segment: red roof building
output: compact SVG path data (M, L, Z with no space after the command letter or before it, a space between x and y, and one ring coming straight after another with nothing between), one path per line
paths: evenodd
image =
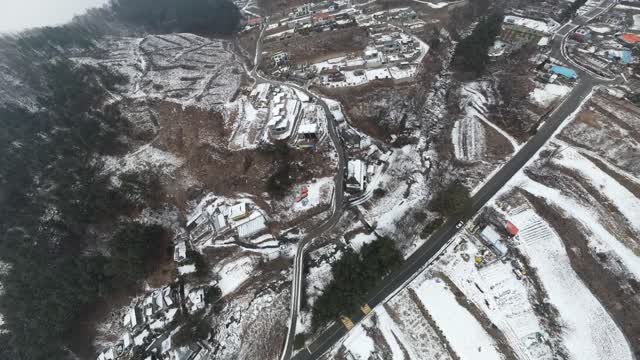
M247 19L247 25L252 26L261 24L263 22L263 18L261 17L252 17Z
M620 38L621 40L629 44L636 44L640 42L640 35L632 33L625 33L620 36Z
M331 14L327 13L320 13L318 14L313 16L312 19L314 23L321 23L321 24L330 22L334 20L335 18L335 16Z
M508 221L506 225L506 229L508 233L512 236L514 236L518 234L519 230L514 224L509 221Z

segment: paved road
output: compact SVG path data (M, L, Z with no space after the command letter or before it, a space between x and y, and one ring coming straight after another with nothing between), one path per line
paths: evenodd
M304 256L307 247L317 238L337 224L343 214L345 206L344 201L344 181L347 164L346 155L336 128L337 122L331 113L329 107L323 99L306 88L295 84L268 79L259 73L258 69L262 58L262 41L268 22L267 18L257 42L253 68L249 75L258 83L266 83L291 87L303 92L323 108L327 119L328 134L338 154L338 168L334 180L334 197L332 201L331 215L327 220L311 230L299 243L294 259L290 316L287 332L280 359L286 360L291 358L296 328L297 320L299 314L303 280ZM296 128L300 124L294 124Z
M247 73L255 82L255 84L266 83L291 87L303 92L323 108L327 119L328 133L338 155L338 168L334 180L335 187L330 217L309 232L299 243L294 259L290 316L287 332L280 359L285 360L291 358L297 322L300 306L303 278L304 256L307 247L317 238L337 224L343 214L345 208L344 189L344 182L347 159L336 127L337 123L325 101L319 96L296 84L273 80L265 77L258 71L262 58L262 42L269 23L269 18L267 18L256 42L256 51L252 69L244 66Z
M579 80L567 98L551 113L547 117L536 133L477 193L472 199L472 213L478 212L543 146L553 135L566 118L572 115L589 96L595 86L603 84L608 81L595 78L586 72L578 70ZM449 219L430 237L428 241L414 252L407 260L400 269L387 277L382 284L373 290L367 295L368 303L372 308L380 304L389 296L404 286L410 280L446 246L457 233L456 224L464 218L456 217ZM341 323L335 322L304 350L300 351L293 359L298 360L316 359L326 352L348 332ZM577 24L567 24L559 30L558 34L561 38L554 46L554 53L557 58L567 60L561 50L567 35L576 28ZM608 9L615 1L609 0L599 8L577 19L580 24L584 24ZM351 319L355 322L362 320L364 314L358 314Z

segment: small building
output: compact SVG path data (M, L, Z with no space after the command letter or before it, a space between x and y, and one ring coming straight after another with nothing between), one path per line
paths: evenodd
M174 252L174 262L179 263L187 259L187 251L186 242L184 241L180 241L175 245Z
M313 140L317 139L318 128L318 124L301 124L299 130L298 129L298 134L302 136L304 139L309 140Z
M501 38L505 41L515 43L527 43L532 42L536 43L543 37L551 33L551 30L555 24L550 24L539 20L511 15L505 16L502 28Z
M230 212L229 217L234 221L238 221L243 219L249 216L250 215L250 211L247 206L246 202L241 202L235 205L234 205L230 208Z
M123 351L127 351L133 344L133 339L130 333L128 332L126 332L122 337L121 342L122 340Z
M639 34L629 33L623 33L618 37L624 44L634 46L632 45L636 45L640 43L640 36Z
M615 60L619 62L624 65L627 65L633 62L633 58L631 50L626 49L624 50L610 50L606 52L608 58L611 59Z
M350 192L360 192L364 191L365 187L366 175L366 165L363 160L358 159L356 160L352 160L348 162L347 169L346 189Z
M109 349L103 352L99 355L97 359L100 360L114 360L116 359L115 355L114 350L113 348L109 348Z
M269 97L271 86L269 83L261 83L256 86L251 92L250 96L253 100L253 103L258 107L267 107L269 102Z
M280 66L285 65L289 62L289 56L287 52L280 51L272 55L272 59L276 66Z
M346 80L346 78L345 74L340 71L334 71L328 74L328 81L333 82L341 82Z
M134 337L134 343L136 346L140 346L144 345L147 339L150 335L150 333L147 329L144 330Z
M314 3L307 3L302 5L301 5L294 9L293 15L297 17L306 16L312 14L316 12Z
M571 36L571 38L580 42L585 42L590 40L592 36L592 33L590 29L585 27L582 27L575 31Z
M241 239L246 238L261 232L266 229L266 220L263 214L257 211L252 213L249 217L242 221L242 222L237 228L238 235Z
M518 227L511 222L512 221L507 221L506 225L506 229L510 236L515 236L517 235L519 231Z
M540 47L545 47L549 46L550 42L550 38L547 36L545 36L539 39L537 46Z
M486 226L480 234L481 239L488 244L490 248L492 248L500 257L505 256L508 250L504 244L502 244L500 234L494 230L492 226Z
M256 17L252 17L247 19L247 26L249 27L253 27L261 25L264 21L264 18L257 16Z
M190 305L190 309L192 312L197 310L202 309L205 307L205 293L203 288L197 288L199 289L194 289L189 292L188 295L188 301Z
M136 328L140 323L141 319L139 311L136 306L132 306L127 313L124 318L124 325L132 329Z
M312 23L319 26L329 25L336 22L335 17L335 16L331 14L327 13L322 13L312 16Z
M551 72L559 75L564 77L568 79L577 79L577 73L572 69L565 67L557 65L552 65L550 69Z

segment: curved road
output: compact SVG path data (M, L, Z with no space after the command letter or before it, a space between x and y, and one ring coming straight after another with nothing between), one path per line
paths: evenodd
M610 81L588 71L568 58L564 49L566 39L571 32L614 6L616 0L606 0L600 6L562 26L555 34L562 38L554 44L552 55L576 66L579 80L570 94L554 111L549 114L534 136L482 187L472 199L472 213L479 211L531 158L552 136L565 119L575 112L596 86ZM343 187L346 164L346 156L336 129L336 122L327 105L320 97L305 88L294 84L271 80L264 77L257 72L262 56L262 41L268 22L264 24L257 42L254 66L249 75L258 83L267 83L292 87L303 92L322 106L326 113L329 135L338 154L338 170L334 179L335 189L331 216L326 221L310 231L300 242L294 258L291 305L289 323L283 350L280 359L285 360L292 358L293 346L300 306L303 278L304 252L312 241L334 226L339 220L345 208ZM404 286L450 242L457 232L455 225L463 218L455 217L448 220L419 248L406 260L400 269L387 277L384 282L367 295L368 303L372 308L380 304L389 296ZM299 360L316 359L326 352L346 334L347 330L338 322L334 322L307 347L296 355L293 359ZM355 322L362 320L363 314L358 314L351 319Z
M471 213L476 213L539 151L554 134L562 123L575 112L579 110L580 106L588 99L596 86L611 82L611 79L605 79L578 66L577 72L580 80L576 84L571 92L555 110L548 114L534 136L482 187L472 199ZM449 219L419 248L407 259L399 270L391 274L377 287L366 295L368 303L372 308L382 303L392 294L401 289L453 239L457 232L456 224L465 218L454 217ZM317 359L330 349L348 332L342 324L336 321L326 329L308 346L292 358L297 360ZM598 7L563 26L557 32L561 39L555 42L552 55L571 64L576 64L567 57L564 49L566 39L572 31L612 8L617 0L606 0ZM287 342L282 355L282 359L290 359L291 353L292 341L288 339L293 337L299 308L299 293L302 281L301 264L299 277L294 279L294 287L296 294L296 307L292 306L292 313ZM329 222L336 223L342 211L336 210ZM364 314L357 314L351 318L355 323L363 319ZM299 255L298 261L302 264L303 250ZM340 141L334 141L338 150Z
M293 271L291 305L289 322L283 350L280 359L284 360L292 358L293 345L300 306L303 281L304 255L307 247L317 238L337 224L342 216L345 207L344 200L344 179L347 159L336 128L337 123L328 106L322 98L305 88L295 84L273 80L264 77L257 71L262 59L262 42L268 23L268 18L262 29L256 44L256 52L254 60L254 66L249 75L255 80L256 84L263 83L286 86L297 89L316 101L324 110L326 117L329 136L338 154L338 168L334 180L334 197L332 201L331 214L329 218L309 232L299 243L294 259L294 266Z

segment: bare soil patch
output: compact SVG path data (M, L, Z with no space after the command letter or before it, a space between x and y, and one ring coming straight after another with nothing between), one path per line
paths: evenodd
M241 192L255 195L260 206L267 206L261 199L266 190L267 180L275 172L277 156L274 152L263 149L232 151L228 149L229 136L231 132L220 113L193 107L184 107L171 103L159 103L159 120L161 128L155 146L172 153L186 161L179 170L175 180L167 178L169 191L178 206L184 206L184 199L190 199L200 194L192 190L193 184L185 184L178 179L195 178L206 190L230 197ZM290 174L295 182L306 182L319 177L328 176L333 170L325 165L333 162L327 157L328 144L322 143L316 151L289 149L287 155L292 170Z
M391 107L410 111L409 106L405 106L405 100L415 98L416 90L415 84L394 85L392 80L377 80L361 86L344 88L319 88L322 93L341 102L351 124L373 138L387 143L391 142L391 135L400 135L405 128L401 118L393 117L397 115L390 112ZM420 106L415 102L415 110Z
M272 53L280 51L285 51L289 53L291 62L298 64L309 63L320 61L328 57L339 56L348 53L359 52L363 51L367 44L368 40L367 29L359 27L353 27L318 33L313 32L308 35L303 35L295 34L292 38L281 40L277 39L265 42L263 50Z
M482 122L482 125L485 129L487 152L486 154L489 159L494 160L503 160L512 154L514 150L512 144L502 135L492 127Z

